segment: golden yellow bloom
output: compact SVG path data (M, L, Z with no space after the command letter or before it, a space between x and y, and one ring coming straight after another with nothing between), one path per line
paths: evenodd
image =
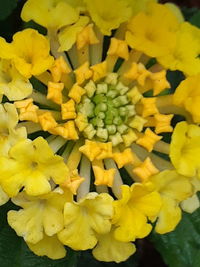
M197 174L200 167L200 159L198 155L199 155L200 151L200 128L196 125L192 124L188 124L185 122L181 122L176 125L176 126L172 135L172 140L170 146L170 158L174 166L177 170L177 172L183 175L191 177L195 176Z
M27 136L26 129L25 127L17 128L16 127L18 123L18 116L17 111L14 105L9 103L4 103L6 104L0 104L0 155L3 156L7 156L8 154L9 149L19 141L25 139Z
M132 8L132 16L133 16L140 12L145 10L148 6L149 3L158 2L158 0L139 0L141 1L135 0L127 0L130 5Z
M6 43L5 39L0 38L0 57L6 59L10 59L20 74L29 79L32 75L38 75L42 73L51 67L53 63L53 57L49 53L50 48L48 40L44 36L40 34L35 30L31 29L26 29L16 33L13 37L12 43Z
M48 180L52 179L55 183L60 184L65 180L68 175L68 167L64 164L62 156L55 155L51 149L48 145L47 141L42 138L43 137L39 137L33 141L26 139L22 141L17 142L9 151L9 156L5 157L0 157L0 183L4 191L11 197L16 196L23 186L25 190L28 195L36 196L47 193L51 191L51 186Z
M179 70L183 71L186 75L194 75L200 73L200 65L199 52L200 30L194 26L193 26L187 22L185 22L181 24L179 29L176 34L176 39L172 42L174 42L174 45L166 54L159 57L158 60L165 68L168 68L172 70Z
M158 220L155 229L157 233L163 234L172 231L177 225L181 218L181 210L179 206L180 202L186 199L192 195L193 189L189 179L179 174L175 171L171 171L167 170L156 175L151 177L150 180L154 185L156 190L160 193L162 200L162 205L160 211L157 216L158 216Z
M9 100L13 101L14 100L19 100L23 99L28 96L32 93L32 85L29 81L29 80L22 76L16 69L13 65L10 60L1 60L0 63L0 90L2 90L2 94L6 95L7 96Z
M60 45L59 49L60 53L62 51L68 51L73 45L76 42L78 33L80 33L89 22L89 18L86 16L80 16L79 20L75 23L72 25L66 27L59 32L58 37Z
M182 201L181 201L180 205L182 210L189 213L193 213L194 211L200 207L200 202L198 197L197 192L200 191L200 180L196 177L195 177L191 179L190 180L193 187L193 194L188 198Z
M148 222L148 218L152 217L157 215L160 209L161 205L161 201L159 193L153 190L153 188L150 184L146 185L135 183L130 187L124 184L122 187L122 199L114 201L113 206L114 204L114 208L115 214L114 212L113 222L117 227L114 233L115 238L120 241L124 242L133 241L137 238L142 238L146 236L150 233L152 226Z
M109 262L113 261L117 263L127 260L129 256L133 254L136 250L135 245L130 242L122 242L114 238L114 228L112 228L112 230L108 233L103 235L99 235L98 237L98 241L97 245L92 251L93 256L98 260L100 261Z
M8 222L11 227L16 231L18 235L23 237L25 241L30 243L35 244L42 240L45 235L49 236L53 236L63 229L64 225L63 214L63 208L66 201L70 201L71 197L70 193L66 194L57 188L54 191L40 197L31 197L27 195L23 192L19 193L15 198L12 198L12 201L19 206L23 208L17 211L11 210L8 214Z
M199 107L200 103L200 87L199 82L200 78L200 74L194 76L188 77L183 81L180 84L177 88L173 97L173 101L175 105L182 107L184 107L192 116L195 123L200 123Z
M101 1L95 0L85 0L87 10L88 10L92 19L98 27L102 33L106 35L110 35L111 34L111 30L115 29L119 27L121 23L126 21L130 18L131 14L131 9L128 5L127 1L119 0L109 0L105 1L105 0Z
M155 57L167 54L174 45L176 41L176 32L179 26L179 22L177 18L171 10L166 6L159 4L150 4L147 9L146 12L142 12L135 16L129 23L127 27L128 29L126 36L126 39L129 45L133 48L143 52L151 57ZM167 45L166 44L166 40L170 40Z
M8 222L18 235L23 237L29 247L36 255L58 259L66 256L65 245L74 250L82 250L93 249L92 253L96 259L107 262L111 261L120 262L126 260L136 249L132 241L145 237L151 232L153 222L158 233L165 233L174 230L181 217L181 207L184 211L193 212L200 204L196 194L200 189L200 129L198 125L200 118L198 109L199 103L199 78L200 30L184 21L179 9L170 4L162 5L153 0L27 0L22 10L22 17L26 22L32 20L46 28L47 36L43 36L34 29L27 29L15 34L10 44L0 37L0 99L3 103L0 107L0 206L10 200L21 209L11 210L8 214ZM186 75L199 74L188 78L179 85L175 93L171 87L171 74L168 70L181 70ZM181 115L187 122L178 123L175 115Z
M1 187L0 188L0 205L4 205L9 199L9 196L5 193Z
M48 28L52 28L59 29L63 27L71 24L77 21L78 19L78 11L75 10L72 6L67 3L67 1L59 0L52 0L48 1L46 0L42 0L39 2L36 0L28 0L24 5L23 9L22 10L21 16L24 21L28 21L33 20L44 27ZM63 14L67 14L68 15L63 15Z
M56 235L50 236L48 236L44 234L42 239L38 242L35 244L27 242L27 244L30 250L34 252L36 255L41 256L46 256L54 260L58 259L63 258L66 256L66 251L63 244L59 241Z
M105 193L100 194L94 193L89 193L86 197L78 202L70 203L66 203L64 209L64 223L65 227L62 231L58 233L58 237L61 242L66 245L76 250L85 250L93 248L96 244L98 240L98 234L105 234L109 232L111 228L111 224L110 220L113 214L112 201L113 201L112 197Z

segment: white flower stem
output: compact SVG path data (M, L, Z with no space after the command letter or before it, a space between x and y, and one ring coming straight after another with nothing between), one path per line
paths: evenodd
M50 73L46 71L46 72L43 73L37 76L35 76L35 78L45 85L47 86L49 81L53 80L52 79L51 74Z
M56 137L56 138L49 142L49 146L51 147L55 154L66 142L66 139L63 138L59 136Z
M103 193L108 193L108 187L104 185L100 185L96 186L96 189L97 193L100 193L98 194Z
M158 169L161 171L167 169L173 169L173 168L172 164L168 161L152 153L149 153L147 150L136 144L133 144L131 147L131 148L135 154L136 153L142 161L145 160L146 157L149 157L152 161L153 163L156 167Z
M55 135L51 135L47 137L46 140L48 143L49 143L57 137Z
M83 155L82 155L80 167L80 176L85 178L85 179L80 185L78 189L77 197L77 201L78 201L83 198L88 194L90 190L91 174L91 163L88 158Z
M33 98L33 101L37 103L41 104L56 110L59 110L59 106L46 98L46 95L43 95L43 94L39 92L34 90L30 96L30 98Z
M73 171L77 169L80 161L81 159L81 151L80 153L79 149L82 143L80 140L76 142L67 160L67 162L66 162L70 171Z
M68 159L74 145L74 142L72 141L68 141L68 142L64 151L62 155L62 156L64 159L65 163L66 163Z
M68 66L71 70L71 68L70 64L64 52L58 52L58 50L60 46L57 34L57 30L55 29L48 29L48 35L50 42L50 46L52 55L56 58L59 58L61 56L63 57L68 65Z
M28 134L29 134L42 130L41 126L37 123L26 121L28 122L21 122L16 126L20 128L21 127L25 127Z
M70 50L68 52L69 57L71 62L73 66L73 69L79 68L77 67L79 66L77 52L76 44L74 44Z
M89 49L89 45L85 45L82 49L78 50L77 48L78 62L79 66L80 66L86 62L89 62L90 63Z
M154 146L154 150L165 154L169 154L170 150L170 145L167 143L163 141L158 141Z
M121 185L123 185L123 182L119 171L115 163L112 159L106 159L104 160L105 166L108 169L114 168L116 171L115 170L115 175L112 187L112 190L114 194L117 198L121 198Z
M90 61L91 65L94 65L100 63L102 61L103 49L103 45L104 37L102 33L98 30L96 26L94 26L94 30L97 37L99 41L99 42L100 43L96 44L90 46L90 52L89 50L90 56Z

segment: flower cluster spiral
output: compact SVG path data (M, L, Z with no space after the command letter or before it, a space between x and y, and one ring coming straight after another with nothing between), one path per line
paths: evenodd
M174 230L181 219L182 210L190 213L199 207L199 201L196 193L200 190L200 115L199 111L200 99L200 30L194 26L185 21L179 9L171 4L162 5L153 0L39 0L26 0L20 17L26 22L31 20L43 27L44 35L32 28L28 28L14 34L12 42L8 43L4 38L0 37L0 93L1 97L0 114L0 204L3 205L10 200L20 208L8 212L7 217L9 225L14 229L17 235L23 237L29 248L37 255L57 259L65 257L67 251L66 246L76 250L85 250L92 249L93 256L100 261L124 261L137 250L133 241L147 236L153 229L160 235ZM185 77L173 93L169 79L168 72L180 70ZM176 115L181 115L181 122L177 122Z

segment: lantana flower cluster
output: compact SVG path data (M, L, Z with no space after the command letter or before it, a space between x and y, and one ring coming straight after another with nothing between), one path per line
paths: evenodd
M43 27L43 34L32 28L27 28L14 34L12 42L8 43L5 39L0 38L0 93L1 97L0 114L0 204L4 205L10 199L19 209L9 211L7 215L8 223L36 255L57 259L65 257L68 246L74 250L91 250L94 257L100 261L124 261L136 251L134 241L146 237L153 229L159 234L164 234L174 230L181 219L182 210L191 213L199 207L197 193L200 189L200 110L200 30L185 21L179 9L171 4L162 5L152 0L39 0L27 0L22 10L21 17L26 22L31 20ZM168 72L179 70L185 77L173 93L168 77ZM177 124L176 115L181 115L182 121Z

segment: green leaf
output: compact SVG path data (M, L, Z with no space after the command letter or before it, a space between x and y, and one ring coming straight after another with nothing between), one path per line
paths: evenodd
M184 213L181 222L173 232L164 235L160 235L156 233L153 233L150 238L154 244L156 249L160 252L166 264L170 267L200 267L200 208L192 214L188 214Z
M17 0L0 0L0 20L3 20L9 16L16 7L17 5Z
M190 23L200 28L200 11L197 12L191 17L189 21L190 21Z
M183 6L185 7L181 7L181 10L184 16L185 20L190 21L191 17L196 13L197 13L198 9L199 8L195 7L190 8Z
M39 257L30 251L23 239L23 238L17 236L14 230L13 231L7 223L7 211L11 209L16 209L18 208L11 203L8 203L0 208L0 219L1 217L0 224L0 266L3 267L43 267L77 267L77 252L68 249L67 257L59 260L52 260L46 257Z

